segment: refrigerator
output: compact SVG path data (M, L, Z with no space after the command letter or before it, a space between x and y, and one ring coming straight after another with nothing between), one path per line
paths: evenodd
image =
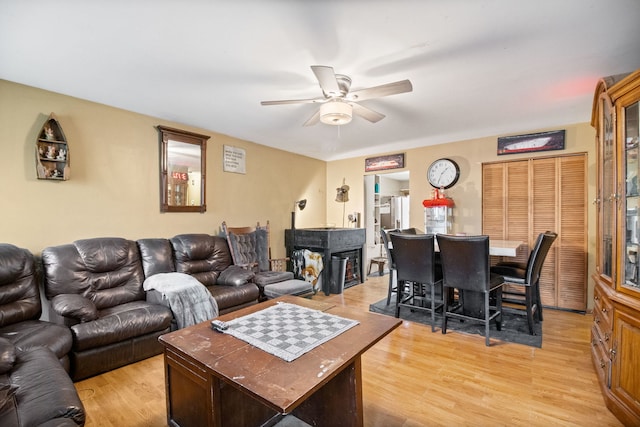
M398 228L400 229L409 228L409 196L381 196L380 201L380 224L383 229L391 229Z

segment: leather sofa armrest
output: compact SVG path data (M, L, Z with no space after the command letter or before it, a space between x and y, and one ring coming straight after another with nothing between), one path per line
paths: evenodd
M76 319L82 322L91 321L98 318L98 310L94 303L90 300L78 294L61 294L52 298L51 302L53 311L57 314L64 317Z
M217 280L217 284L221 285L234 286L240 286L245 284L249 282L255 276L254 272L250 270L237 265L233 265L228 267L228 268L221 272Z
M10 341L5 338L0 338L0 374L3 374L7 372L12 369L16 358L16 353L14 344Z

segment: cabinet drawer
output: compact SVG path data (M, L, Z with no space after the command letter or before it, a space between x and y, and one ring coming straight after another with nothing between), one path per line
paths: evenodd
M599 345L601 345L607 354L611 348L611 344L612 330L603 328L604 324L594 322L592 329L592 345L595 339Z
M610 361L609 356L609 349L606 343L599 334L600 332L595 324L592 328L591 337L591 344L592 360L600 381L602 384L608 384Z
M601 293L600 289L596 286L594 290L594 310L593 308L594 321L599 327L600 331L608 333L610 337L612 330L613 306L608 298Z

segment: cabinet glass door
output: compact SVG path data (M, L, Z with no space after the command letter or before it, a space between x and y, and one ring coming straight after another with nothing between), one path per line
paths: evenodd
M600 101L601 117L600 130L602 167L600 203L600 226L602 238L600 245L599 263L600 267L600 274L613 282L613 270L612 265L613 248L615 248L615 229L616 197L615 152L614 137L613 108L608 96L601 96Z
M639 271L640 225L639 217L640 211L640 194L638 185L639 163L639 103L637 102L624 109L623 137L625 160L625 180L626 220L625 224L626 229L624 246L623 268L624 279L621 284L625 287L640 290L638 275Z

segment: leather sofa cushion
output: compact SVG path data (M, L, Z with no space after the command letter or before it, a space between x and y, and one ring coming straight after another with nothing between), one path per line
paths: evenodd
M49 300L60 294L79 294L93 301L98 310L137 300L144 300L145 296L142 288L143 278L143 272L138 249L136 242L120 238L96 238L76 241L70 244L45 248L42 253L42 257L45 273L45 283L46 295Z
M17 281L24 276L25 271L29 270L27 265L30 260L32 265L33 262L29 252L10 244L0 244L0 286Z
M3 337L14 343L12 344L21 350L26 350L41 347L46 347L52 351L58 358L63 358L71 350L72 344L72 337L69 328L63 325L37 320L30 320L5 326L0 328L0 337Z
M254 275L253 282L262 287L272 284L285 281L294 279L294 275L293 272L283 271L284 272L272 271L262 271Z
M59 418L67 418L73 420L76 425L83 425L85 421L85 412L72 381L54 354L48 348L40 347L25 351L18 351L14 368L9 374L9 383L17 388L15 396L17 404L15 408L21 426L39 426ZM65 425L63 422L45 425Z
M14 345L8 340L4 338L0 338L0 374L4 374L12 368L14 364L16 356L16 350ZM2 403L0 400L0 407ZM0 398L1 401L1 395Z
M168 239L160 238L149 238L137 240L137 244L139 248L143 267L144 274L145 278L161 273L166 273L175 272L175 268L173 258L173 250L170 242Z
M219 236L213 236L205 234L182 234L173 237L170 240L174 253L175 263L175 268L177 272L184 273L191 275L206 286L216 285L218 277L222 271L232 265L232 260L228 245L225 239Z
M238 286L243 285L247 283L253 279L255 275L253 271L234 265L232 265L220 273L217 280L217 284L221 285L232 286Z
M52 309L61 316L76 319L82 322L91 321L98 318L98 310L94 303L90 300L80 295L74 294L62 294L54 297L51 301Z
M111 344L169 328L172 320L172 314L170 308L160 305L147 303L146 301L135 301L108 308L99 312L99 318L93 321L81 323L71 326L73 337L73 350L77 352Z
M10 244L0 244L0 327L25 320L38 319L41 314L41 305L38 285L35 278L35 267L33 255L28 251Z
M236 286L215 285L207 287L217 303L220 314L226 309L237 305L241 305L250 302L257 302L259 295L259 288L253 283L247 283L247 284Z

